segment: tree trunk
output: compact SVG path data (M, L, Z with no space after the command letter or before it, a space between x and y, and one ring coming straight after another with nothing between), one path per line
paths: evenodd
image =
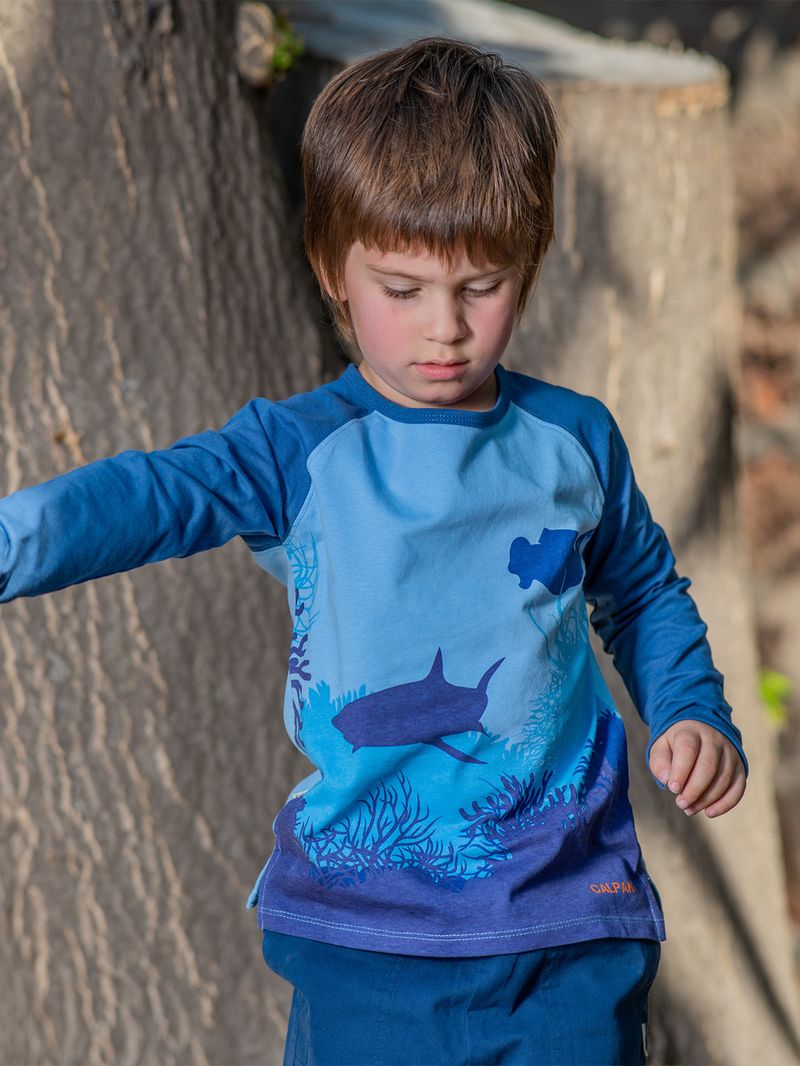
M737 428L731 377L739 341L740 311L735 275L736 259L727 70L707 56L607 42L531 12L477 0L363 3L296 0L283 6L319 61L345 63L425 34L444 33L492 48L546 80L556 96L564 133L557 184L556 246L549 252L537 292L503 359L505 365L602 398L617 417L630 446L637 478L675 550L678 572L688 575L747 752L751 772L743 801L720 819L682 815L671 793L657 789L643 758L648 734L599 639L592 643L627 724L632 798L645 859L663 898L668 938L651 998L650 1063L781 1064L800 1061L800 1022L772 775L776 756L766 714L758 699L753 614L734 488L734 438Z
M239 538L223 548L4 605L0 614L0 973L0 1061L7 1063L278 1063L289 1000L286 983L268 979L255 917L244 901L274 841L270 825L291 781L309 773L309 765L284 736L281 711L291 625L283 588L256 567ZM268 123L269 92L252 92L236 74L233 58L236 5L226 3L16 2L0 4L0 166L3 206L0 263L0 496L126 448L163 448L185 434L219 426L255 394L277 399L317 385L332 352Z

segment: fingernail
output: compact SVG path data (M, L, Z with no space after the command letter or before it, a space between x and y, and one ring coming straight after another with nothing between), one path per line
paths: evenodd
M669 776L668 771L663 771L658 780L665 785Z
M679 785L677 781L672 781L669 785L670 790L674 793L679 793Z

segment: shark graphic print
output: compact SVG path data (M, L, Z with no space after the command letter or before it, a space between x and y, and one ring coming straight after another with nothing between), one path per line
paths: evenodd
M364 746L391 746L424 743L434 745L450 756L464 762L482 762L446 743L442 736L474 731L487 734L479 718L486 708L488 682L503 660L498 660L488 668L475 688L448 684L443 675L442 651L439 647L428 675L421 680L404 683L359 698L350 703L332 719L333 723L353 745L353 752Z

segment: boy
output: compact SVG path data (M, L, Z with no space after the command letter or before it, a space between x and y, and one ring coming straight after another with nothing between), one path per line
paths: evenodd
M283 718L291 739L317 768L292 790L273 824L277 842L246 903L257 910L265 962L295 986L284 1063L644 1063L648 996L666 936L660 902L641 855L628 797L626 732L589 645L587 610L651 731L648 765L688 812L725 813L742 798L748 767L696 608L665 537L639 491L619 427L600 400L505 369L499 362L553 239L553 181L558 134L555 108L544 86L526 72L463 42L433 36L368 58L337 74L315 101L303 134L306 249L339 332L358 358L334 381L279 402L254 398L224 424L152 452L125 451L0 500L0 527L7 543L0 581L3 602L244 538L258 565L286 585L294 621Z

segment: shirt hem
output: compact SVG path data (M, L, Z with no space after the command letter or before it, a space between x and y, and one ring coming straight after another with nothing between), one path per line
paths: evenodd
M501 931L450 933L425 933L418 930L384 930L367 928L353 923L329 921L286 911L272 909L260 911L259 928L344 947L401 954L439 957L495 955L520 952L603 938L647 939L666 941L665 923L655 918L589 916Z

